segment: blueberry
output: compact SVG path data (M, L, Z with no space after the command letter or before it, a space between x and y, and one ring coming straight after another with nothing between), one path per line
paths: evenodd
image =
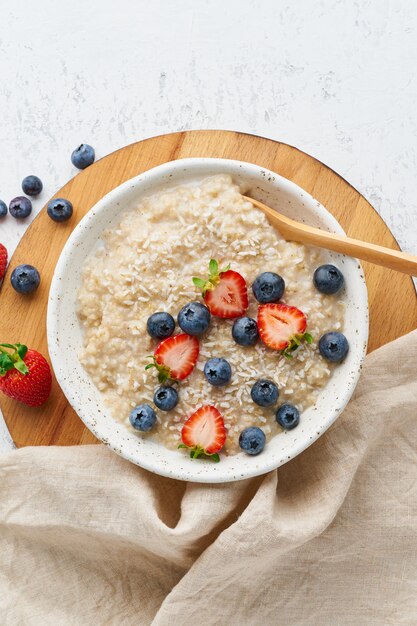
M147 404L140 404L131 411L129 417L130 424L137 430L142 431L150 431L156 422L156 415L153 409Z
M289 403L285 403L279 407L276 413L275 417L277 422L282 428L286 430L290 430L294 428L299 424L300 418L300 414L297 408L293 405Z
M338 268L330 264L326 264L317 268L314 273L313 282L318 291L324 294L330 295L338 292L344 286L344 276Z
M283 295L285 288L285 282L283 278L277 274L272 272L264 272L256 278L252 286L253 293L258 302L262 304L274 302L278 301Z
M264 448L266 442L266 438L264 432L260 428L256 427L248 427L241 432L239 438L239 445L241 449L250 455L256 455L262 452Z
M206 363L204 367L204 374L208 382L214 386L223 386L228 384L231 378L231 367L227 360L223 358L210 358Z
M183 307L178 314L178 324L184 332L190 335L201 335L206 331L209 325L211 316L209 309L204 305L197 301L193 301Z
M270 406L276 403L278 399L279 395L279 390L277 386L273 381L265 379L260 379L255 382L251 390L251 396L253 401L258 405L264 407Z
M147 321L147 332L152 338L161 339L167 338L173 334L175 327L175 321L173 317L168 313L164 312L156 312L149 317Z
M41 193L43 186L42 182L37 176L33 175L29 175L23 179L22 184L22 189L24 193L31 196L35 196Z
M162 386L157 388L154 394L154 402L156 406L160 409L164 411L169 411L175 407L178 403L179 399L177 390L173 387L167 386Z
M84 169L89 166L94 162L95 158L95 151L90 145L86 144L82 144L72 152L71 157L71 161L73 165L79 169Z
M342 333L336 332L329 332L322 336L319 341L319 350L322 356L327 360L331 362L340 362L345 358L349 350L349 345L347 339Z
M255 344L259 336L257 322L253 319L249 317L242 317L235 320L232 329L232 336L235 342L240 345L245 346L251 346Z
M10 214L17 219L23 219L29 216L32 211L32 205L31 200L23 196L19 196L11 200L9 207Z
M37 289L40 283L40 274L36 268L26 263L15 268L12 273L10 278L12 286L18 293L25 294L31 293Z
M53 221L58 222L62 222L66 221L72 217L73 211L73 207L72 203L68 200L63 198L57 198L50 201L47 206L47 212L49 216Z
M0 201L0 218L2 218L6 216L7 214L7 207L6 203L1 200Z

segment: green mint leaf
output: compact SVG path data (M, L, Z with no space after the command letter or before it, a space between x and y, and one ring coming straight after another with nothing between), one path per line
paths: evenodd
M17 352L20 358L23 359L26 355L28 350L27 346L26 346L19 343L17 345L16 343Z
M18 361L14 363L14 368L20 372L21 374L26 375L29 373L29 370L26 364L22 361Z

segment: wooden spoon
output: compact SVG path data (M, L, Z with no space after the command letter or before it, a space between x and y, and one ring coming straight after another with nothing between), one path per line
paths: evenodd
M243 197L264 212L272 226L277 229L285 239L324 248L398 271L413 276L417 276L417 257L406 253L381 246L321 230L293 220L281 214L259 201L243 195Z

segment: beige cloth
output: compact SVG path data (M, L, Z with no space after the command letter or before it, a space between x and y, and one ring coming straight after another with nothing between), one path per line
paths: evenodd
M353 401L329 432L299 457L264 477L225 485L187 484L161 478L129 464L102 446L20 449L0 460L0 626L29 625L175 625L372 626L417 624L417 486L416 455L417 431L417 331L369 355Z

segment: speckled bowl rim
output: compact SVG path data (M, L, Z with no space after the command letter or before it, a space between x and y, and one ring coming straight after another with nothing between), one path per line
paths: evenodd
M329 253L329 260L334 259L348 275L347 286L349 290L346 318L352 331L348 357L336 370L320 395L317 404L303 413L301 423L296 429L275 436L260 455L252 457L242 453L224 458L217 465L208 460L192 460L184 453L169 450L160 444L140 435L112 418L86 371L73 360L76 348L70 343L79 330L71 335L69 328L77 323L74 302L74 291L79 283L71 284L78 270L88 255L79 251L92 232L98 241L104 226L97 231L97 222L100 217L114 213L116 206L118 219L124 211L120 207L133 193L137 204L141 197L156 192L159 188L181 184L192 178L198 179L218 173L231 174L237 181L250 179L254 181L250 188L253 196L273 206L278 203L281 211L285 211L277 199L291 198L288 202L292 211L306 211L309 216L297 216L301 220L334 232L345 234L339 223L317 200L293 182L271 171L251 163L227 159L189 158L165 163L138 175L114 189L93 206L75 228L65 245L56 266L50 288L47 316L47 332L49 352L57 381L69 402L90 431L111 449L126 459L154 473L180 480L209 483L220 483L246 479L272 471L298 455L320 437L334 422L346 406L356 386L366 352L368 333L368 304L366 284L361 266L356 259ZM325 401L329 402L332 390L336 398L325 415L315 412ZM333 383L336 372L346 384L342 390ZM278 440L285 444L280 450ZM83 258L77 264L77 254Z

